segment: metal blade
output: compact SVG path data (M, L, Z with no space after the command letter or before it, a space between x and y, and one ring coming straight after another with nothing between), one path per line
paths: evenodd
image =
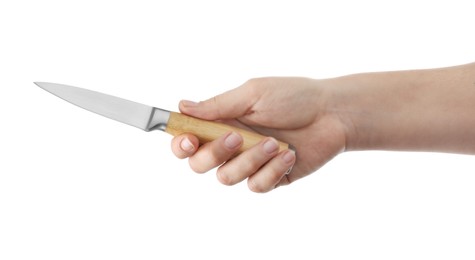
M65 85L61 84L41 82L35 82L35 84L47 91L73 104L90 111L132 126L134 126L146 131L152 130L150 124L152 119L158 117L163 118L161 123L166 125L169 112L167 111L120 98L89 90ZM162 116L158 116L158 113L167 113ZM155 126L158 122L153 122Z

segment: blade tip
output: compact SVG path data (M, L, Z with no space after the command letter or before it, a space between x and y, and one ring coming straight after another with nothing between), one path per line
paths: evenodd
M44 82L39 82L35 81L37 82L32 82L36 85L41 88L45 90L47 90L51 87L52 83Z

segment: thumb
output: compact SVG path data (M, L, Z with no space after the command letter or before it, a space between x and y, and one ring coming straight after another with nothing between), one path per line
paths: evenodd
M206 120L218 120L238 118L247 114L251 109L257 97L253 97L250 91L244 87L239 87L198 103L193 101L183 100L179 103L179 108L182 113Z

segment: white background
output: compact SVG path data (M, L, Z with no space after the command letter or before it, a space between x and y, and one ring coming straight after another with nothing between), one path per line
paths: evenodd
M472 1L233 1L0 1L0 259L346 259L475 259L475 162L472 156L426 153L380 152L354 152L342 154L316 173L291 185L266 194L252 194L244 183L229 188L218 183L214 171L201 175L193 174L186 161L176 159L169 148L170 136L159 132L146 133L85 111L61 100L33 85L32 81L50 81L88 88L175 111L180 99L202 100L235 87L254 76L301 76L322 78L360 72L441 67L475 61L475 14Z

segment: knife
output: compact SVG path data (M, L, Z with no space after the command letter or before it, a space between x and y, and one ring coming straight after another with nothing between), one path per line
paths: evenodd
M47 91L77 106L106 117L141 129L145 131L160 130L175 136L185 133L189 133L197 136L201 144L214 140L232 131L239 133L243 138L243 143L237 153L238 154L250 148L260 142L265 136L252 132L217 122L203 120L185 115L181 113L174 112L138 103L113 96L86 89L61 84L42 82L33 82L38 86ZM279 151L287 149L295 149L287 143L279 141Z

